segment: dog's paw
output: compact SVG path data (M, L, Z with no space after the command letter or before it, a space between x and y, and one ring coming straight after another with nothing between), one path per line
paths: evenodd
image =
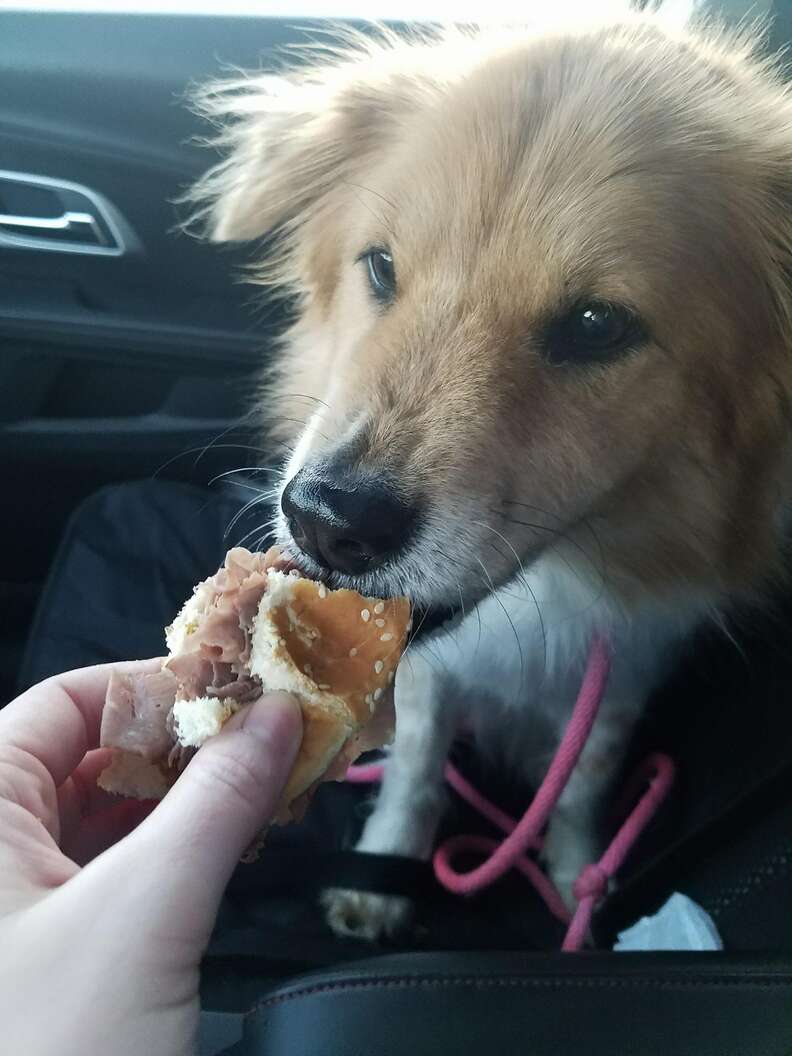
M386 937L392 937L405 929L411 921L413 907L410 900L400 896L388 896L346 889L334 888L322 892L321 901L327 922L336 935L368 940L374 942Z
M550 824L540 856L552 881L568 909L573 912L578 904L574 894L574 886L586 866L597 861L598 856L596 843L589 833L569 824L562 816L556 816Z

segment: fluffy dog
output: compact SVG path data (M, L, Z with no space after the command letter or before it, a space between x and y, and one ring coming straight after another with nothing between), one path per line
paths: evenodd
M276 534L311 574L370 594L409 594L429 625L451 621L415 642L396 679L397 734L381 793L359 844L362 851L429 857L442 805L442 765L458 724L465 720L492 757L532 781L541 776L571 711L593 632L608 634L616 657L600 720L546 837L549 870L567 895L580 867L596 855L596 816L642 705L696 624L761 591L780 570L780 544L790 486L790 250L792 246L792 102L775 67L760 56L750 34L624 10L620 17L588 23L352 40L281 77L255 75L217 86L204 95L204 111L219 123L226 155L196 190L215 240L248 240L276 231L259 276L293 294L296 313L260 399L279 436L291 445L277 492ZM327 893L329 920L339 930L375 938L405 922L406 901L339 891Z

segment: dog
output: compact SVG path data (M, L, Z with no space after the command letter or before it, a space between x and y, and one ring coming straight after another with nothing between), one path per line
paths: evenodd
M203 96L203 112L218 124L224 157L195 189L201 215L215 241L256 240L274 231L256 278L289 291L295 315L259 397L270 429L289 449L276 490L276 535L309 575L374 595L408 594L429 633L416 635L395 681L397 731L379 798L364 827L359 850L427 859L443 808L443 763L460 722L470 726L482 751L531 783L540 779L570 715L593 635L607 635L613 651L612 673L595 729L547 833L543 856L566 900L582 865L597 858L597 818L643 706L697 625L757 597L783 573L781 551L790 481L792 174L792 99L752 33L626 8L619 16L565 24L349 38L282 76L254 74L212 87ZM324 895L328 919L337 932L378 940L409 923L406 899L331 890Z

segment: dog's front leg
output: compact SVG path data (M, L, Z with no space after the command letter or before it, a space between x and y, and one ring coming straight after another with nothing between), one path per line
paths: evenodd
M620 706L606 697L601 707L600 714L575 768L550 820L542 854L554 883L570 909L574 910L577 904L573 891L574 884L585 866L597 862L604 848L601 843L601 831L604 811L621 765L639 709L632 706Z
M396 736L386 764L383 782L373 811L367 821L357 847L361 852L403 856L426 860L432 853L436 831L444 806L443 770L449 748L455 732L457 716L443 679L433 667L434 659L418 649L411 652L399 669L396 684ZM408 898L331 888L323 894L322 900L329 924L336 933L375 940L384 935L392 935L407 924L413 908Z

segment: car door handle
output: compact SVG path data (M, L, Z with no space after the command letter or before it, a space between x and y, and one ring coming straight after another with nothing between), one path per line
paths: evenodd
M57 237L64 233L71 240L89 245L107 246L110 242L94 216L86 212L66 211L59 216L45 217L18 215L0 213L0 227L33 234L39 237Z
M127 252L140 249L140 244L130 226L112 203L100 193L80 184L43 176L0 169L0 248L50 251L111 256L120 256Z

